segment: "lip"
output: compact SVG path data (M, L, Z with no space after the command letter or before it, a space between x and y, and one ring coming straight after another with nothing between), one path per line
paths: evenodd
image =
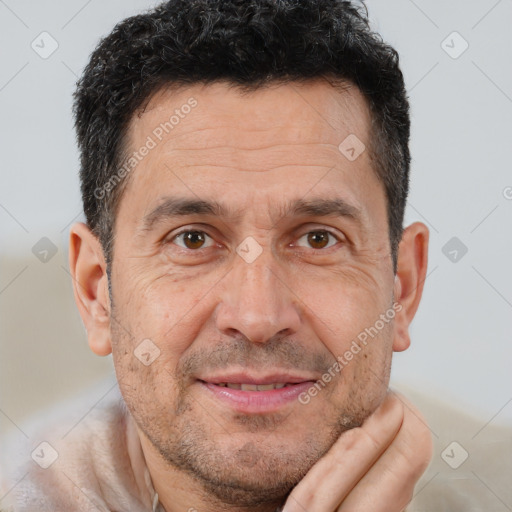
M296 375L276 374L255 377L245 374L232 374L201 379L197 381L205 393L237 412L248 414L260 414L276 412L297 401L300 394L306 391L315 383L317 379L300 377ZM278 389L258 391L245 391L218 386L219 383L240 383L260 385L275 383L287 383L292 385Z

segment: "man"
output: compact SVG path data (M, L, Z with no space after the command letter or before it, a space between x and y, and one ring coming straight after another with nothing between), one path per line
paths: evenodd
M20 510L177 510L303 511L404 511L432 455L430 432L420 413L403 397L388 390L392 353L409 348L408 329L420 302L427 266L428 230L422 222L402 227L409 182L409 108L396 52L370 31L365 13L344 0L172 0L147 13L121 22L97 47L77 86L74 109L81 159L81 186L87 224L75 223L70 232L70 264L76 301L93 351L100 356L112 353L122 401L94 411L59 449L59 459L47 469L35 468L20 486Z

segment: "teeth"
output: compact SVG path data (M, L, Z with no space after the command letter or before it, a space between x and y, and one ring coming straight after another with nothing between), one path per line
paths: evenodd
M259 386L258 385L248 384L241 384L241 385L240 389L244 391L258 391Z
M281 389L289 384L283 383L274 383L262 385L247 384L231 383L217 383L218 386L245 391L264 391L276 389Z
M249 385L245 385L247 386L247 390L254 390L263 391L276 389L275 386L275 384L268 384L264 385L254 385L256 386ZM244 387L241 388L244 389Z

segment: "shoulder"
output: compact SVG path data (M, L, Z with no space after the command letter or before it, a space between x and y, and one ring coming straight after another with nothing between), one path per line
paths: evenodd
M105 396L79 416L68 407L52 414L50 419L30 432L30 438L18 444L16 451L11 448L10 465L16 465L15 484L10 501L16 512L37 510L41 512L59 510L73 511L84 510L97 510L106 511L123 507L132 510L144 510L140 502L127 447L126 431L127 419L126 407L115 384Z
M406 510L410 512L472 512L481 511L506 512L512 508L512 487L510 483L512 472L512 429L510 425L500 424L498 418L479 417L462 410L456 404L401 386L392 387L402 393L415 404L425 417L431 431L434 446L432 460L428 468L416 486L414 497Z

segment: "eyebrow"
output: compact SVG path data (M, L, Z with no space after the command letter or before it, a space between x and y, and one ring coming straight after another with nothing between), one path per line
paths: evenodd
M142 231L150 231L158 224L167 220L185 216L200 215L222 218L226 220L235 221L240 218L243 209L234 210L214 200L210 201L200 199L184 197L166 197L163 202L142 218ZM292 200L278 209L279 218L305 216L322 217L326 216L348 218L362 225L362 213L360 209L341 198L315 198L310 200L300 199Z

